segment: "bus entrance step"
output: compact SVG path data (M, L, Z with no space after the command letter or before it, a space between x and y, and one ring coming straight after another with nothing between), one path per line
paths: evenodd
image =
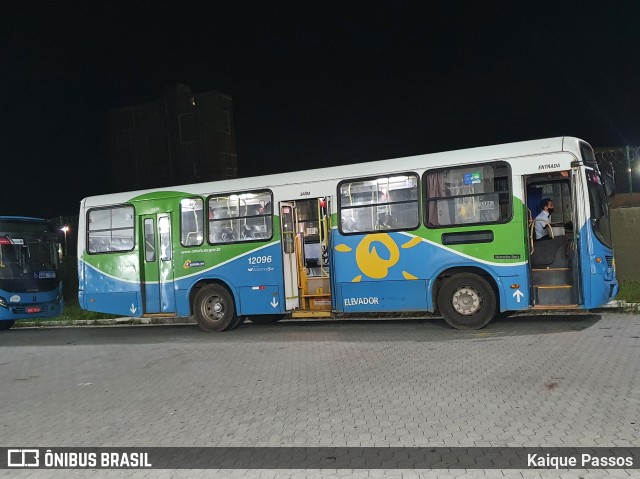
M534 296L536 305L565 305L574 304L577 302L574 298L574 288L568 284L564 284L560 285L534 285Z
M332 311L304 310L296 310L291 313L292 318L328 318L332 316Z
M570 268L542 268L538 269L534 268L532 272L533 285L562 285L572 283L572 276Z
M576 304L569 304L567 305L536 305L532 307L532 309L537 310L565 310L578 309L580 305Z

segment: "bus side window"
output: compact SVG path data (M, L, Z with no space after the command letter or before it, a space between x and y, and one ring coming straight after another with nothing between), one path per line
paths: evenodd
M341 182L339 186L340 201L339 208L341 221L339 226L342 231L347 233L362 232L373 232L381 230L411 230L417 228L420 222L419 215L418 176L414 173L375 177L367 179Z
M212 196L207 199L208 217L208 241L212 244L264 240L272 237L272 224L271 201L272 193L266 189L261 191L236 193L220 196Z
M120 205L118 206L89 210L88 215L88 242L87 249L89 253L117 252L130 251L134 250L134 231L133 224L134 210L132 206L128 205Z
M187 198L181 200L180 204L181 216L180 229L181 227L181 244L184 246L198 246L202 244L204 239L203 200L200 198ZM210 219L213 212L209 210Z

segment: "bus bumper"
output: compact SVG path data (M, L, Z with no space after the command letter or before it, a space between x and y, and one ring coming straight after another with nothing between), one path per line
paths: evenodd
M58 316L63 313L63 300L62 289L61 287L53 291L37 293L19 294L0 291L0 321L5 320L34 319L48 318ZM32 301L23 301L28 297Z

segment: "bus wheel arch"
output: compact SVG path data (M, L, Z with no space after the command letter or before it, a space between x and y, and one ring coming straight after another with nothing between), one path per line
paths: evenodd
M499 310L500 298L500 292L497 282L489 272L477 267L455 267L443 271L438 275L432 290L434 309L440 312L449 325L457 329L480 329L490 322Z
M237 310L236 298L227 284L218 280L202 280L194 285L191 289L189 298L191 313L202 330L209 332L220 332L234 329L243 322L244 316L238 315Z

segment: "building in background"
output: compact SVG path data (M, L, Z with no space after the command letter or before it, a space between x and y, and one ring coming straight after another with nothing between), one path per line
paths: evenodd
M114 191L122 191L152 188L233 178L237 178L237 160L231 96L215 91L192 93L190 87L179 84L166 88L164 98L148 103L112 109L108 111L109 146Z

